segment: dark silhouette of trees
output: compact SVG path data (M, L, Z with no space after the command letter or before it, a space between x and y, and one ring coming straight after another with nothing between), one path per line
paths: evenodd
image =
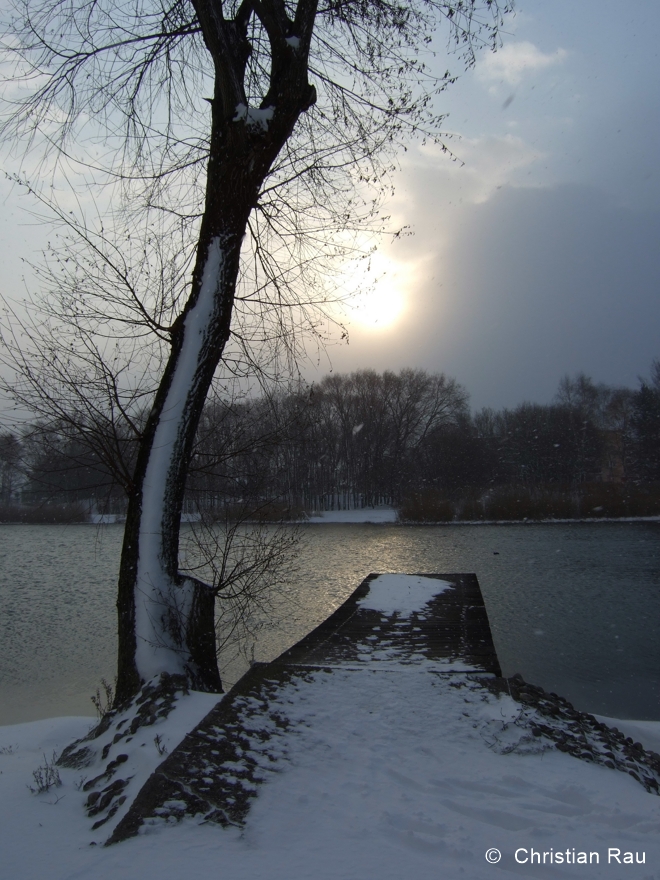
M602 451L602 440L595 424L580 411L569 406L544 406L533 404L524 404L511 411L505 410L499 417L500 458L502 473L508 478L504 481L528 486L549 483L571 485L597 478L600 474Z
M23 451L22 444L19 438L13 431L3 431L0 435L0 504L10 504L21 484Z
M84 502L93 506L97 512L120 512L124 509L125 488L118 479L116 469L108 466L106 460L86 444L81 442L78 432L72 432L63 425L50 424L46 427L36 423L27 430L23 440L25 450L24 461L26 479L22 487L21 500L30 504L44 504L52 501L63 502ZM125 462L130 458L130 450L126 450L124 457Z
M646 482L660 482L660 361L656 360L652 365L650 380L642 380L640 389L634 393L632 401L633 410L631 419L633 472L638 480Z
M291 520L317 510L348 509L388 504L402 508L405 519L483 518L487 511L499 518L652 515L657 508L654 484L658 483L658 441L660 437L660 382L643 381L638 391L595 384L585 376L563 379L555 404L523 404L511 410L484 409L473 416L468 412L466 392L452 378L409 369L397 373L363 370L347 375L331 375L312 387L302 385L259 396L225 394L208 400L198 427L186 484L185 509L217 524ZM47 429L37 423L20 439L8 434L8 450L20 449L22 496L35 501L94 500L98 509L115 504L124 491L101 461L61 424Z
M308 475L308 484L317 498L330 497L330 506L362 506L398 502L409 485L415 482L417 474L417 458L438 429L454 424L467 413L467 394L457 383L441 374L432 375L420 370L403 370L397 374L387 371L382 374L364 370L352 374L327 377L314 388L310 408L310 415L316 427L312 444L317 450L311 460L314 471Z

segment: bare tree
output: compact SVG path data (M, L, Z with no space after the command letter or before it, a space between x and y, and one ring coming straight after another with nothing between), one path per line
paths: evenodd
M357 506L400 502L402 492L415 469L413 462L430 433L457 421L467 410L467 394L454 380L441 374L433 375L421 370L404 369L397 374L390 371L379 374L372 370L361 370L348 375L335 374L326 377L315 387L308 407L309 423L308 437L300 455L303 460L298 480L305 474L305 482L314 488L317 504L325 496L326 503Z
M0 504L9 504L14 500L14 496L20 484L22 476L22 461L23 457L21 441L17 435L10 431L2 431L0 435Z
M469 66L479 43L494 45L503 10L495 0L415 0L405 4L388 0L171 0L15 0L14 16L5 29L5 48L14 62L9 117L3 132L26 139L36 152L55 148L59 160L77 158L83 144L87 172L118 181L127 207L115 222L133 224L129 233L147 242L154 215L165 233L181 229L184 241L176 265L191 268L191 280L162 298L135 289L128 304L139 325L156 333L164 344L162 370L145 425L140 431L136 461L129 483L129 504L119 579L119 645L117 702L131 698L145 681L163 672L183 674L193 688L220 690L214 631L214 590L202 580L179 571L179 527L187 471L199 419L218 364L234 347L248 363L265 321L279 327L271 361L273 373L299 350L298 326L321 333L323 294L297 298L294 292L310 282L319 253L348 253L361 219L378 216L369 184L379 192L399 141L411 133L437 137L440 120L432 101L453 77L431 75L421 57L441 20ZM104 320L105 307L119 320L111 295L100 299L83 318ZM92 139L104 147L96 157Z

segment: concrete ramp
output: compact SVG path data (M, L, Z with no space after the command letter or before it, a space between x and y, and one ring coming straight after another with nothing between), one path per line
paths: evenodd
M226 826L242 826L261 783L287 767L287 739L294 724L287 714L287 693L304 691L305 687L337 670L392 674L493 677L501 674L478 581L475 574L443 574L385 575L371 574L330 617L299 642L270 663L254 665L153 773L107 842L113 843L139 833L143 826L175 822L186 816Z
M369 662L374 663L393 662L418 665L424 661L438 661L438 671L452 664L464 671L466 666L499 676L501 672L493 642L487 615L476 574L438 574L388 575L371 574L337 610L307 636L272 662L271 666L333 666ZM418 587L417 595L403 597L399 604L409 604L406 612L397 611L397 586L406 591L406 582ZM381 602L377 597L381 591L384 595ZM437 591L432 587L433 582L438 582Z

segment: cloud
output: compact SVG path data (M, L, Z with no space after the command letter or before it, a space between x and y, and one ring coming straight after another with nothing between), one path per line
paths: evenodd
M484 56L477 66L476 75L478 79L489 82L495 80L505 82L513 86L518 85L526 74L530 71L539 71L562 63L567 56L566 50L559 48L553 53L544 53L528 40L517 43L509 43L494 53Z
M584 371L598 381L635 388L660 352L657 330L660 320L660 256L655 245L660 235L660 211L631 211L593 188L574 186L519 188L505 186L484 204L465 203L434 229L431 222L417 224L417 235L408 241L416 250L396 255L404 273L407 258L426 256L409 288L407 308L397 323L377 334L351 326L351 346L335 348L329 355L334 369L343 372L366 366L379 370L412 366L453 375L470 390L473 406L512 407L525 400L550 402L562 375Z
M472 138L462 137L451 142L454 160L436 146L427 144L408 154L409 158L403 166L405 175L414 188L417 201L420 207L429 201L429 193L433 193L433 210L437 212L441 204L445 205L461 203L481 204L490 198L505 185L531 185L531 179L520 180L520 175L540 160L546 157L545 153L513 133ZM396 207L400 200L398 195L393 202Z
M573 186L539 189L505 187L485 204L467 206L456 217L451 244L438 255L435 284L420 292L417 304L417 324L409 330L415 364L446 370L468 386L475 405L512 406L524 400L550 400L562 374L585 371L598 381L635 387L637 375L645 374L652 359L658 356L660 258L653 246L660 233L660 211L629 211L595 189Z

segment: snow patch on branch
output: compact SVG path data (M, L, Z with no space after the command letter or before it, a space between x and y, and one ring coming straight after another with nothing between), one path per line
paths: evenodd
M296 50L300 48L300 38L297 36L291 36L286 39L286 43L291 47Z
M155 434L144 480L139 540L138 572L135 599L136 631L136 662L139 675L145 682L160 673L183 674L188 658L183 655L172 634L177 624L184 623L189 614L192 589L173 584L163 565L162 526L167 500L168 477L186 416L186 403L194 384L197 367L215 305L215 295L224 260L220 239L216 237L210 243L198 299L185 318L183 342Z
M244 121L246 126L253 129L259 128L264 131L267 131L269 122L273 117L275 109L273 105L261 109L249 107L242 103L239 103L236 108L236 112L233 118L234 122Z

